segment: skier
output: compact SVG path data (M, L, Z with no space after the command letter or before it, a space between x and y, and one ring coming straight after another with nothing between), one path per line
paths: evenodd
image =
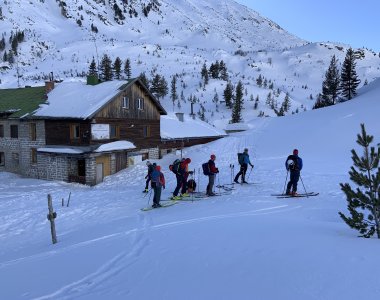
M154 163L152 164L149 160L148 162L147 160L146 165L148 168L148 172L146 176L145 175L146 183L145 188L143 192L146 193L148 193L149 189L148 191L149 182L151 181L151 174L154 170L156 166L156 163Z
M171 198L173 200L178 200L182 198L183 197L188 197L189 195L190 194L186 193L187 189L187 178L190 172L188 170L188 166L191 162L191 158L185 158L187 159L182 159L182 160L179 165L178 170L172 170L176 175L177 183L176 187ZM179 197L178 194L181 188L181 194Z
M238 157L238 158L240 166L240 170L236 175L234 181L235 183L239 183L238 181L240 174L242 177L242 183L249 183L245 181L245 177L248 167L248 163L253 169L253 164L251 163L249 157L248 150L246 147L241 155L239 152Z
M161 196L162 188L165 189L165 179L160 166L156 166L152 173L151 174L151 185L154 191L153 202L152 208L153 207L154 208L161 207L160 200L161 200Z
M209 196L215 196L215 192L214 194L213 189L216 174L220 172L219 171L217 167L216 169L215 162L216 156L213 154L212 154L208 163L209 171L209 176L208 174L209 180L207 187L206 194Z
M299 180L300 176L300 172L303 166L303 162L301 158L298 155L298 150L294 148L293 153L293 154L288 156L286 160L285 164L287 171L290 171L290 180L288 184L287 183L286 195L293 195L293 196L297 195L297 184Z

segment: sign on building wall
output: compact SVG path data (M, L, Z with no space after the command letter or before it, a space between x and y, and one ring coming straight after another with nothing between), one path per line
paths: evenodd
M91 131L92 139L94 140L98 140L109 139L110 137L110 128L109 124L91 124Z

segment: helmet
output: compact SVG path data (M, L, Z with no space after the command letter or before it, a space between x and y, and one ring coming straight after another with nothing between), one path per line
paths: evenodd
M152 162L148 161L146 163L147 166L151 165L151 163Z
M293 155L298 155L298 149L294 149L293 151Z
M155 169L158 171L161 171L161 166L157 165Z
M248 152L248 148L246 148L245 147L244 152Z
M216 158L217 157L213 154L210 156L211 160L215 160Z
M186 158L185 161L185 163L190 164L191 163L191 159L190 158Z
M286 162L288 167L293 166L294 165L294 161L291 159L290 159Z

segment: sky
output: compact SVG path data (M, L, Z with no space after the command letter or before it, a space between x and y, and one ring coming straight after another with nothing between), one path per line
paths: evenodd
M249 7L256 11L261 15L270 19L289 32L299 37L312 42L338 42L351 45L353 48L366 47L380 53L380 40L376 29L380 28L380 19L377 14L380 10L380 0L364 0L360 1L348 0L340 1L332 0L307 1L303 0L236 0L236 1Z

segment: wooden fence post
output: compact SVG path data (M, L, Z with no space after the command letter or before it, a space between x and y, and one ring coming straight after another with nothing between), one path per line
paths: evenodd
M52 202L52 198L50 194L48 194L48 204L49 214L47 214L47 218L50 222L51 228L52 242L53 244L57 243L56 231L55 226L55 221L54 221L57 215L53 210Z

